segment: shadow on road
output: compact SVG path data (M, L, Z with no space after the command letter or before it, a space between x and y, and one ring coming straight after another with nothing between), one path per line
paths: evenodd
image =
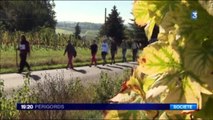
M121 67L119 67L111 65L106 65L109 67L120 69L124 69Z
M82 69L78 70L77 69L73 69L74 71L79 72L83 74L84 74L88 73L86 71Z
M97 66L97 68L106 70L111 71L113 71L111 69L103 67Z
M125 65L115 64L115 65L123 67L134 68L131 66Z
M41 79L42 78L37 75L29 75L29 78L30 76L33 80L37 81Z
M137 65L138 65L137 61L136 63L130 62L130 64Z

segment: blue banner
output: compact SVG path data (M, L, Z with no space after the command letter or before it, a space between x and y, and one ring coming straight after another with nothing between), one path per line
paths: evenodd
M197 109L197 104L170 104L170 110L197 110L198 108Z
M158 104L142 103L144 104L136 103L132 103L126 104L128 103L122 104L113 104L104 104L98 103L92 104L87 103L83 104L67 104L49 103L36 103L38 104L32 103L33 104L27 103L18 103L17 105L17 109L20 110L197 110L197 104L174 104L176 103L168 104Z

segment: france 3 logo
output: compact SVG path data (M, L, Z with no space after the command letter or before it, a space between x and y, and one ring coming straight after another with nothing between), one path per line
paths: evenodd
M198 18L198 14L197 11L193 10L195 11L192 11L191 15L191 19L194 20L196 20Z
M192 20L196 20L198 17L198 12L195 10L191 12L191 18ZM213 10L213 0L210 0L208 6L208 8L210 11Z

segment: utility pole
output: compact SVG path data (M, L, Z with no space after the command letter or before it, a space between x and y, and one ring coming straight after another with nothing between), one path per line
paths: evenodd
M103 23L106 23L106 19L107 9L105 7L105 20L104 18L105 22Z
M104 25L104 32L106 36L106 19L107 9L105 7L105 12Z

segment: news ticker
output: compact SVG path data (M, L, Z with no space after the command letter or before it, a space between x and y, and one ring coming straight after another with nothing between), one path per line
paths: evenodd
M134 104L133 103L125 104L110 104L112 103L106 104L102 104L98 103L94 104L61 104L53 103L55 104L49 103L39 103L35 104L34 102L33 104L27 103L17 103L17 110L196 110L198 109L197 104L192 103L186 104L175 103L169 104L142 104L138 103Z

